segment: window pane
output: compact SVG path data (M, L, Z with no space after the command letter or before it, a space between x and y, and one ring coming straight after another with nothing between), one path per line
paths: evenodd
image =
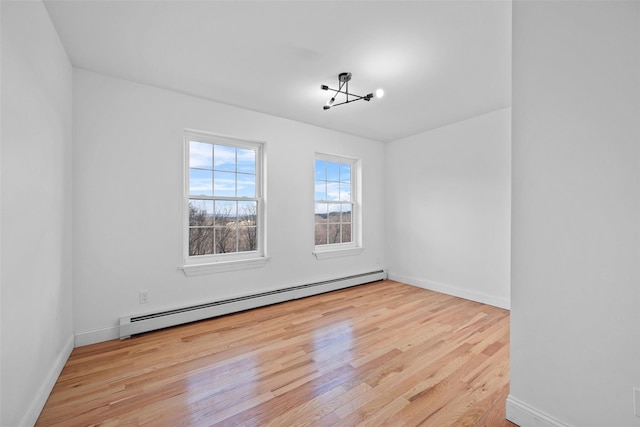
M189 231L189 256L213 254L213 237L214 235L213 228L191 228Z
M340 224L329 224L328 227L328 242L326 243L331 244L340 243L341 234L340 233L341 231Z
M252 198L256 196L255 185L255 175L243 174L237 174L237 197L250 197Z
M238 148L237 151L237 172L253 174L257 173L256 172L256 167L255 150Z
M214 210L213 205L213 201L209 200L189 200L189 226L213 226Z
M218 171L223 171L236 172L236 148L228 146L220 145L214 145L214 169Z
M211 171L195 169L190 169L189 174L189 195L205 195L212 196L213 180L213 174Z
M337 182L328 182L327 185L327 198L326 200L336 201L340 200L340 184Z
M351 187L350 183L342 183L342 181L339 185L340 187L339 200L344 201L351 201Z
M351 232L351 224L342 224L342 243L348 243L352 241Z
M213 195L217 196L230 197L236 197L236 174L227 172L220 172L216 171L214 174L214 190Z
M229 226L227 227L215 227L215 252L216 254L237 252L237 227L233 226Z
M316 181L315 184L315 200L327 200L326 183L325 181Z
M251 201L242 201L238 203L238 221L240 225L251 226L255 226L257 223L257 202Z
M352 216L351 212L353 207L349 204L343 204L342 207L341 223L351 223L352 221Z
M327 180L330 181L339 181L339 164L334 162L327 162Z
M340 181L343 182L350 183L351 181L351 165L347 164L340 164Z
M327 225L316 225L315 228L315 244L318 245L327 244Z
M316 203L315 206L315 222L318 223L326 223L327 221L328 206L324 203Z
M339 223L341 219L341 208L340 204L328 204L328 214L327 218L329 223Z
M249 251L253 251L257 250L257 229L254 225L250 227L238 227L238 251L241 252Z
M213 169L213 148L211 144L191 141L189 143L189 167L194 168Z
M237 220L237 206L235 201L215 201L215 226L230 225L235 224Z
M323 160L316 160L315 163L315 179L318 180L326 180L326 164L327 162Z

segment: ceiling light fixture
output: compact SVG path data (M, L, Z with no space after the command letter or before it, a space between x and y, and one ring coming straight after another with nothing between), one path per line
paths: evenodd
M338 74L339 86L338 90L331 88L326 85L321 85L321 90L334 91L335 93L327 102L323 107L324 110L328 110L332 107L360 100L370 101L374 97L380 98L384 95L384 91L381 89L376 90L375 95L373 92L363 96L350 93L348 86L352 76L351 73L346 72ZM335 103L338 94L345 94L345 100L339 103Z

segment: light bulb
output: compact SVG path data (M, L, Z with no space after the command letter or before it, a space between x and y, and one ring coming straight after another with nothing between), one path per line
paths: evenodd
M335 97L333 97L326 103L327 107L328 105L329 107L333 105L335 101Z
M377 89L375 93L377 98L382 98L384 95L384 90L382 89Z

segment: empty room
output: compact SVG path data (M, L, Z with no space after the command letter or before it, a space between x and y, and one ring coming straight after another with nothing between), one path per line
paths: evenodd
M239 425L542 426L640 427L640 1L623 1L163 1L1 0L0 426L177 425Z

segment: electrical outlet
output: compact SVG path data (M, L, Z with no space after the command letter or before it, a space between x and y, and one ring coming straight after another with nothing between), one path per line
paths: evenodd
M139 296L140 304L144 304L149 302L149 291L147 290L143 290L145 291L140 291Z
M633 390L634 396L634 413L636 417L640 417L640 388L635 388L635 386Z

